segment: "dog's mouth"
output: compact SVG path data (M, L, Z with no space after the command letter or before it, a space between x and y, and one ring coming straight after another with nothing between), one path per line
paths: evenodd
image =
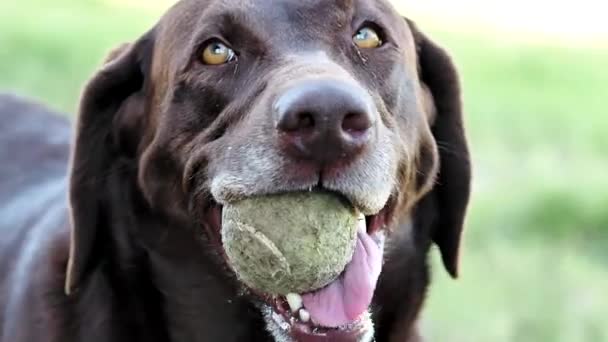
M279 296L267 294L242 286L253 298L266 320L275 335L290 336L297 341L366 341L373 332L373 326L369 309L378 279L382 268L385 233L392 221L394 210L394 201L390 198L384 208L375 215L360 216L355 249L352 258L340 275L325 287L311 292L298 294L294 293L286 296ZM228 266L229 262L221 243L222 206L216 204L209 209L207 222L212 223L204 227Z

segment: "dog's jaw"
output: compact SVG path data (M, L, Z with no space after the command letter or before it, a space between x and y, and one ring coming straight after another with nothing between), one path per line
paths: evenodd
M394 214L394 208L390 203L377 215L360 218L357 239L361 244L353 257L353 266L348 265L340 276L325 288L312 292L299 294L297 304L292 303L287 297L261 293L240 283L242 293L249 295L253 305L257 307L265 321L266 330L272 334L277 341L332 341L367 342L374 333L370 312L371 295L368 303L363 306L357 318L347 317L349 322L335 323L343 319L341 310L328 311L326 303L339 299L335 305L343 310L347 310L345 305L349 302L352 311L353 298L349 297L355 291L358 300L365 302L364 295L366 286L371 286L372 295L383 264L386 236ZM228 264L219 235L221 228L221 206L217 205L207 213L207 222L212 223L206 230L216 247L219 254L224 255L224 260ZM362 269L362 262L367 266L363 267L366 276L357 275ZM346 290L361 285L360 290ZM309 317L302 319L302 311Z
M264 304L258 304L258 308L262 314L266 326L266 330L271 334L275 342L299 342L293 338L288 329L289 324L268 305ZM352 342L372 342L374 338L374 331L375 333L374 324L368 311L363 316L360 323L363 327L363 334L358 340ZM310 337L316 341L330 341L332 338L319 336L320 337Z

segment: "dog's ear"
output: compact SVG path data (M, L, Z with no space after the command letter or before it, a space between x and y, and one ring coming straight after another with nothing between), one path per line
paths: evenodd
M71 238L65 288L67 294L72 294L82 282L90 269L100 261L103 247L97 242L100 235L109 224L106 212L108 192L106 187L112 166L119 157L130 154L127 142L121 140L122 131L133 129L133 123L142 122L146 109L145 96L148 70L150 66L154 32L150 31L136 42L122 45L110 53L102 67L86 85L81 99L75 131L75 137L70 169L70 187L69 192L71 227Z
M440 165L439 172L434 188L426 196L426 200L432 200L434 209L431 231L433 240L439 247L444 265L452 277L457 277L458 273L460 243L465 217L470 195L471 173L470 159L463 122L462 104L459 77L456 69L449 55L440 47L419 31L415 24L408 20L409 25L413 33L417 49L419 77L424 87L431 94L426 94L425 101L433 101L425 106L427 111L433 111L429 115L431 130L438 148Z

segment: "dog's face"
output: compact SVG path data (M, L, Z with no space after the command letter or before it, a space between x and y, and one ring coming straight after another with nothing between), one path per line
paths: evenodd
M391 239L415 241L415 231L402 232L416 216L416 205L426 195L445 219L439 219L420 241L435 240L441 249L449 271L455 273L459 238L468 195L469 176L468 157L462 129L457 78L448 57L407 22L385 1L355 0L307 1L294 0L260 1L183 0L170 10L156 27L138 41L118 49L84 91L72 171L73 245L68 288L74 285L83 274L91 243L91 219L99 214L98 203L86 203L81 198L96 191L86 177L98 177L112 167L118 157L131 161L136 175L133 185L151 210L178 226L195 227L194 232L202 236L210 258L237 288L243 288L224 261L220 237L222 205L245 197L296 191L331 191L344 198L365 215L367 229L359 238L366 248L365 260L372 264L358 280L370 282L365 291L354 280L340 285L353 287L368 307L384 260L401 257L403 252L387 251L383 259L385 235L393 249L408 248L391 245ZM327 314L336 308L318 308L309 300L312 318L304 321L296 314L293 318L280 299L263 296L251 296L265 315L269 330L278 337L326 335L360 341L372 333L364 307L348 314ZM441 164L442 193L428 193L434 187ZM438 152L438 141L449 152L446 158ZM349 299L346 289L339 294ZM425 254L428 246L419 246Z
M182 185L189 194L210 192L219 203L254 195L322 187L342 194L367 215L377 214L387 203L390 196L404 193L403 199L411 202L425 189L435 173L436 153L423 103L424 95L418 79L414 37L404 20L384 2L358 1L237 1L191 2L180 4L166 16L157 29L150 75L154 98L149 115L154 116L154 135L143 155L141 182L149 198L165 193L155 188L158 183L167 183L166 175L157 175L158 160L170 156L183 174L173 181ZM422 170L417 157L422 149L429 160ZM425 176L413 179L417 171Z

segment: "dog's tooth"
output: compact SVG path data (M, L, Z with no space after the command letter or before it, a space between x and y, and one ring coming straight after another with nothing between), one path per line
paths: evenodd
M292 293L286 295L286 299L289 306L293 314L294 313L295 313L302 307L303 303L302 297L298 294Z
M309 322L310 318L310 314L307 310L303 309L300 309L299 312L299 317L302 322L305 323Z
M364 222L365 220L365 215L363 213L359 213L358 218L359 221L363 220Z
M361 214L362 215L358 218L357 225L358 230L363 231L367 231L367 225L366 221L365 216Z

